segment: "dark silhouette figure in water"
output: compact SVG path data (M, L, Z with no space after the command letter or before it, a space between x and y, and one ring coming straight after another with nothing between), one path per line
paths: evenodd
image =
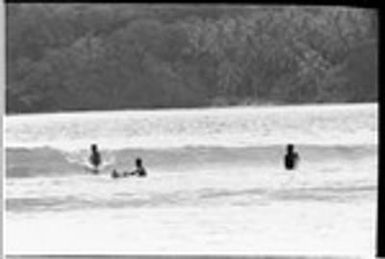
M98 173L98 168L101 163L101 156L98 150L98 148L96 144L92 144L91 147L91 152L90 159L89 159L91 164L94 168L93 172L96 173Z
M288 170L292 170L296 168L298 163L299 157L298 153L294 151L294 145L292 144L288 144L287 147L287 152L285 156L285 168Z
M142 160L139 158L137 158L135 162L136 165L136 169L132 172L124 172L121 174L118 173L117 170L114 169L111 174L111 177L114 178L124 177L135 176L135 175L139 177L146 177L147 175L147 173L144 167L143 168Z
M142 160L139 158L137 158L135 162L136 166L136 169L130 174L135 175L136 175L140 177L144 177L147 176L147 173L145 169L142 164Z
M113 178L117 178L120 177L119 173L114 169L112 173L111 174L112 179Z

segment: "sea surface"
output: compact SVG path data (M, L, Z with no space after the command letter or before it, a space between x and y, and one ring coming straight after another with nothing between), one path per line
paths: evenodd
M146 111L80 112L45 114L13 115L5 117L6 151L6 199L5 252L9 254L252 254L279 255L357 255L368 257L374 256L377 204L378 126L378 104L351 104L347 105L317 105L156 110ZM113 179L109 175L114 168L121 172L134 169L134 159L141 157L149 174L147 178L134 177ZM286 171L283 167L283 157L287 143L294 143L300 156L300 164L296 171ZM91 175L88 164L89 148L92 143L98 144L102 154L103 162L100 175Z

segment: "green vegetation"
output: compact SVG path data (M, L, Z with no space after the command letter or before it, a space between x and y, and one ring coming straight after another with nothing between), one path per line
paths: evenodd
M105 4L7 4L7 112L46 112L70 110L178 107L243 104L325 102L368 102L377 101L377 33L377 11L370 9L361 9L342 7L268 6L183 5Z

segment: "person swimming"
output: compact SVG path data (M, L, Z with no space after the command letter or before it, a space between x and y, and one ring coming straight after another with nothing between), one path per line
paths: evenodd
M298 153L294 151L294 145L292 144L288 144L287 147L287 152L285 156L285 168L288 170L292 170L296 168L298 163L299 157Z
M139 177L143 177L147 176L147 173L145 169L142 164L142 160L139 158L137 158L135 162L136 166L136 168L134 172L131 173L135 175L138 175Z
M96 144L92 144L91 147L91 154L89 160L91 164L94 168L93 172L96 173L98 173L98 168L102 161L101 160L101 156L98 150L98 146Z
M113 178L126 177L132 176L145 177L147 176L147 173L144 167L143 168L142 160L139 158L137 158L135 162L136 166L136 168L134 171L130 172L124 172L120 174L114 169L111 174L112 179Z

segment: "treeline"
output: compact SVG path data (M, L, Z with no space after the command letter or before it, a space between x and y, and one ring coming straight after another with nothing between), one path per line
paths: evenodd
M6 106L7 112L36 112L69 110L180 107L241 104L322 102L360 102L377 101L377 31L378 27L376 10L341 7L270 6L181 5L129 4L6 4L7 30L7 69Z

